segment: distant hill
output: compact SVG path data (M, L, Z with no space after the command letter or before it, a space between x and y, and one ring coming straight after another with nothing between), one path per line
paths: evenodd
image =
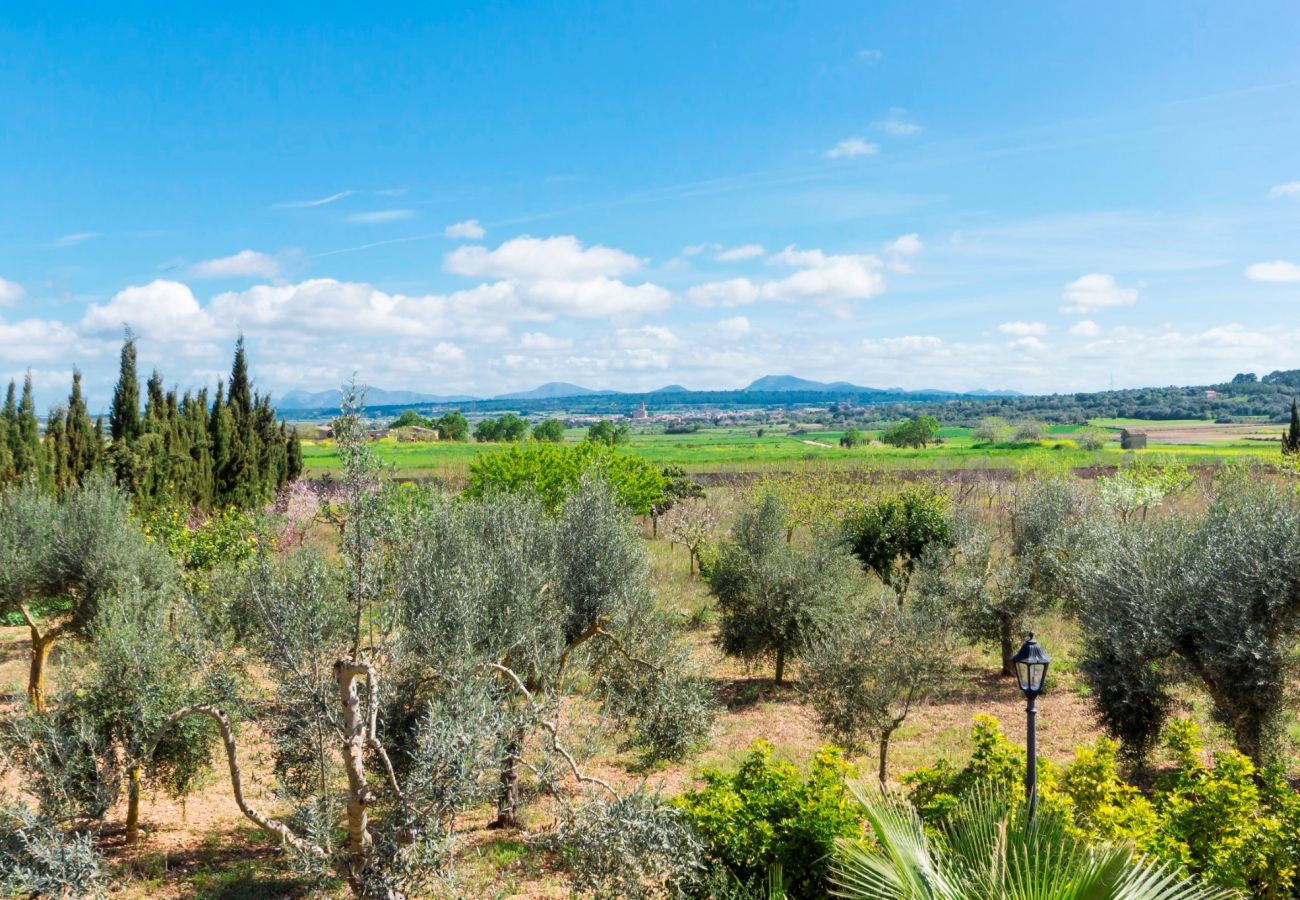
M685 387L679 384L671 384L649 392L651 394L685 393L689 393L689 390Z
M548 382L529 391L508 393L497 395L492 399L499 400L529 400L548 399L617 393L612 391L601 391L570 383L562 382Z
M980 389L967 392L967 396L978 397L1022 397L1026 395L1021 392L1013 390L993 390Z
M366 387L365 392L365 402L368 407L426 403L451 403L468 401L474 399L468 395L437 395L401 390L387 390L375 387ZM314 392L296 390L287 392L276 401L276 408L294 410L310 410L339 407L343 393L337 389Z
M789 375L768 375L756 379L742 390L749 392L784 392L793 391L816 392L870 393L879 393L879 389L859 386L843 381L825 383Z

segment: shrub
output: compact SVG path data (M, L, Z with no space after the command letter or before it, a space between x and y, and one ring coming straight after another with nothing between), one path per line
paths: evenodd
M1249 758L1234 750L1216 754L1213 767L1205 765L1197 726L1188 720L1173 720L1166 735L1166 746L1175 754L1176 768L1158 780L1153 801L1159 825L1139 840L1139 847L1163 859L1177 862L1221 885L1249 890L1256 897L1287 897L1296 883L1300 846L1300 799L1278 770L1258 771Z
M575 888L601 898L638 898L656 896L682 896L699 882L704 871L703 847L682 807L664 805L657 797L639 791L615 802L585 804L565 820L551 842L558 848L569 871Z
M707 860L715 866L725 868L745 887L758 888L774 864L782 868L791 900L826 896L830 856L838 839L862 836L861 821L846 781L857 773L836 748L826 747L817 753L806 776L801 778L794 764L774 758L770 744L756 740L736 774L706 773L704 789L683 794L674 801L684 811L703 841Z
M101 885L100 857L90 834L67 834L55 824L21 804L0 805L0 892L7 896L93 896Z
M1075 760L1061 768L1039 759L1040 809L1063 817L1070 834L1087 841L1130 845L1164 864L1183 867L1220 886L1248 890L1253 897L1292 897L1300 854L1300 798L1277 769L1257 770L1249 758L1234 750L1216 755L1213 766L1205 764L1196 724L1176 719L1167 730L1166 745L1175 754L1175 768L1158 779L1150 798L1121 777L1117 768L1116 743L1105 737L1076 750ZM945 827L961 804L983 794L1013 796L1021 789L1025 752L1007 742L994 718L979 716L972 732L973 751L969 764L957 770L945 760L905 776L911 799L923 821L933 828Z
M928 546L933 543L946 544L950 541L950 528L947 516L949 500L947 496L927 484L908 487L867 504L845 520L844 528L849 546L865 568L875 573L884 583L893 587L901 597L906 591L915 565Z

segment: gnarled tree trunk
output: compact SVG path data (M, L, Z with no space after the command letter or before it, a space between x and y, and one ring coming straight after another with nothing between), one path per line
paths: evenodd
M57 625L42 635L39 625L25 605L20 610L29 628L32 643L29 670L28 697L33 708L38 712L45 712L45 693L44 688L46 664L54 641L66 631L67 625Z
M364 752L370 736L369 724L361 709L359 687L360 678L366 677L373 695L374 681L370 666L350 660L340 660L335 663L334 671L343 707L343 731L342 758L348 781L347 804L348 836L349 848L347 874L349 883L355 892L359 891L363 873L369 865L373 852L373 839L369 829L368 808L371 797L365 773Z

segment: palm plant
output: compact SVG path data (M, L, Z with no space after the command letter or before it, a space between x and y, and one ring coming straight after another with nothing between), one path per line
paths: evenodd
M1091 845L1070 834L1060 816L1040 811L1032 821L1027 820L1023 806L994 793L977 794L963 801L939 833L928 833L914 809L904 801L881 793L868 797L859 787L853 790L874 833L875 841L844 841L838 848L832 874L836 897L899 900L1079 900L1205 900L1240 897L1236 892L1206 885L1173 867L1158 865L1121 846Z

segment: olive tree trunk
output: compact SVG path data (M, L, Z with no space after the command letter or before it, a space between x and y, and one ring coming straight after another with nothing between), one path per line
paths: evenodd
M369 724L361 709L359 686L362 677L366 678L373 695L374 679L370 666L351 660L338 660L333 667L343 709L343 742L341 748L342 759L348 782L346 810L348 838L347 878L354 892L359 892L363 874L371 862L373 855L373 839L369 829L368 808L371 798L365 771L364 753L370 734Z

